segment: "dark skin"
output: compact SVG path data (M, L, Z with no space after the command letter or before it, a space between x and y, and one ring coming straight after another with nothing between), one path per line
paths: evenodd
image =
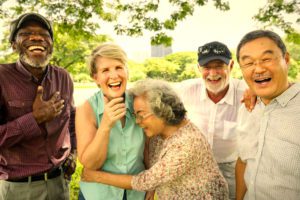
M36 78L41 82L43 78L47 68L48 62L48 58L51 56L53 48L53 42L48 30L43 27L39 22L33 21L28 21L23 24L16 34L12 46L15 51L19 53L20 60L26 69ZM39 124L50 121L59 115L60 115L64 107L64 100L61 99L59 92L55 92L49 100L43 100L43 87L38 85L36 96L32 107L33 109L33 115L37 122Z

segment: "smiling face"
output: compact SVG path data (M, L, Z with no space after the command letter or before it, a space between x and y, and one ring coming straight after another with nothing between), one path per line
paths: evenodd
M288 80L288 74L289 54L282 55L281 51L274 41L266 37L261 37L263 38L258 38L246 43L241 47L240 52L240 57L239 61L242 71L244 78L248 85L262 100L267 105L271 100L275 98L285 91L289 87Z
M232 62L229 63L229 65L220 60L214 60L209 62L203 66L199 66L199 69L202 74L202 77L205 82L205 85L207 89L208 93L212 93L215 96L219 94L222 94L227 91L229 83L229 79L230 73L232 66Z
M43 26L39 23L34 21L30 21L24 23L21 29L19 29L16 35L15 39L12 43L12 46L15 51L19 53L20 60L25 64L33 68L40 68L44 69L48 64L51 58L52 53L53 49L53 42L51 37L47 29L43 28Z
M152 137L159 134L163 133L165 128L166 128L165 122L161 119L157 117L153 114L149 114L152 113L149 105L145 96L138 96L134 98L134 102L133 107L134 105L134 111L137 117L138 116L136 121L138 125L142 128L143 128L144 132L147 136L148 137Z
M125 92L127 83L128 75L128 71L126 67L123 63L118 60L110 58L102 57L97 57L96 60L95 64L97 68L97 72L95 73L93 77L98 86L100 87L104 95L110 100L114 98L123 96Z

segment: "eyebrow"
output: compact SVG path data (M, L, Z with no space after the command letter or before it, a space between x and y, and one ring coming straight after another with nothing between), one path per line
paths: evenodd
M261 56L268 54L274 54L274 51L272 50L267 50L263 52ZM241 60L245 60L246 59L251 58L251 56L247 55L245 55L241 57Z

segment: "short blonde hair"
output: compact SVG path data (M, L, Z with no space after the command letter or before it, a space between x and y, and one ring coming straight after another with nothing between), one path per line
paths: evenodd
M89 63L88 67L89 67L90 76L93 77L93 75L97 73L96 59L99 57L103 57L108 58L115 59L119 61L126 66L127 60L127 55L125 51L118 45L114 43L104 43L100 45L93 50L90 56Z

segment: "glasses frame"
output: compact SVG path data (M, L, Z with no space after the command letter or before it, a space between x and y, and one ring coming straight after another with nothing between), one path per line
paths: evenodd
M252 69L258 65L262 66L263 67L270 67L275 64L275 63L278 59L277 55L272 57L256 59L254 60L253 58L253 62L249 62L244 64L240 63L240 68L243 69Z
M134 113L132 114L135 116L136 120L141 122L142 121L144 120L154 114L150 112L151 113L149 113L142 115Z

